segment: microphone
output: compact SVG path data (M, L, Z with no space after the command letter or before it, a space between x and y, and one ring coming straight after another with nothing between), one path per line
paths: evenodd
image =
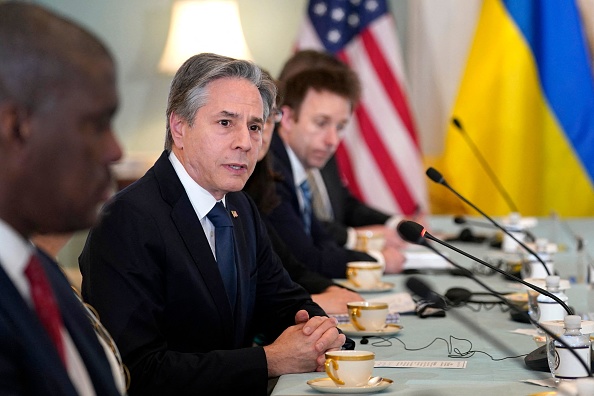
M467 257L474 261L486 266L492 270L497 272L530 288L552 299L563 307L569 315L573 315L573 311L558 297L546 290L525 281L517 277L459 249L452 245L440 240L432 235L420 224L410 221L403 221L398 225L397 230L402 239L408 242L425 246L436 252L440 256L445 257L427 242L427 239L434 241ZM471 272L465 269L468 273L467 276L472 277ZM445 261L451 262L447 257ZM452 263L454 266L459 267L457 264Z
M546 271L547 275L552 275L551 274L547 266L540 256L537 254L525 244L519 240L510 232L504 227L499 224L489 216L473 204L460 194L447 183L441 173L431 167L427 169L426 174L431 180L439 184L442 184L463 201L477 211L490 222L496 227L512 238L515 241L524 249L531 254L535 256L538 261L542 264Z
M463 216L454 216L454 223L459 224L465 224L482 227L487 228L496 228L495 226L489 223L472 220L467 219ZM533 242L536 241L536 237L530 231L522 229L522 231L526 236L529 240Z
M442 309L446 309L446 304L444 300L440 295L436 293L417 277L412 276L407 279L406 283L406 287L413 293L419 297L423 300L433 305L438 308Z
M544 326L541 325L527 314L503 297L497 292L492 289L477 278L469 274L469 278L470 278L498 298L510 308L521 315L526 317L531 323L542 330L553 339L559 342L573 354L586 370L588 377L592 377L592 373L589 366L577 353L573 348L569 346L566 342ZM407 280L406 285L411 292L418 295L422 293L428 296L440 296L435 292L425 283L422 280L412 277ZM427 243L422 243L422 245L427 247L443 257L453 265L460 268L464 268L450 260L447 256L443 255L436 249Z
M464 138L473 153L478 160L482 167L489 177L494 185L506 202L512 213L513 212L519 212L516 206L508 193L505 189L493 170L488 163L468 134L464 129L458 119L455 116L452 120L452 123Z

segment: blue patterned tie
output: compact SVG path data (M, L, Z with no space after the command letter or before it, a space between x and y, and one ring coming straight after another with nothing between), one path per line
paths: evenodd
M307 235L310 235L311 231L312 211L312 194L307 179L300 184L300 188L302 192L303 196L303 203L302 216L304 224L304 229Z
M232 307L235 305L237 288L237 273L235 261L235 248L233 232L233 224L228 212L220 200L207 215L208 219L212 222L215 227L215 250L217 263L223 280L228 297Z

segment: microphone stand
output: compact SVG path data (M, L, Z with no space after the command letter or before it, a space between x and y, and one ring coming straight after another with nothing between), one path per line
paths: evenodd
M467 219L462 216L455 216L454 219L454 223L461 225L463 224L467 224L471 226L476 226L486 228L492 228L490 229L496 228L498 228L489 223L481 222ZM533 242L536 241L536 238L530 231L526 230L522 230L522 231L526 236L530 240Z
M536 257L538 261L542 264L548 276L551 274L546 264L539 255L522 242L516 238L513 234L499 224L489 216L460 194L447 183L443 177L438 171L431 167L427 169L426 174L431 180L439 184L442 184L457 196L464 202L480 213L484 217L492 223L496 227L501 230L515 241L527 251Z
M498 298L512 310L528 319L530 323L540 329L550 337L560 343L571 352L586 370L588 377L592 377L592 373L590 367L581 358L574 349L558 336L544 326L541 325L533 319L528 314L517 307L476 277L470 274L468 270L462 266L454 262L426 241L418 243L428 248L443 258L451 264L466 273L466 276L474 281ZM428 237L428 238L437 242L441 242L439 240ZM558 302L565 306L563 308L569 309L559 300ZM540 289L535 286L535 290ZM425 236L429 235L425 232Z
M436 242L457 252L458 253L479 263L486 266L491 269L538 292L539 293L548 296L563 307L569 315L574 315L573 311L558 297L547 291L535 285L529 283L490 264L468 253L463 251L452 245L440 240L429 233L425 231L423 235L426 238ZM436 250L432 248L432 250Z
M499 192L503 197L512 212L519 212L516 206L508 193L505 189L493 170L489 165L485 158L481 153L468 134L462 126L460 121L456 118L453 118L452 121L453 124L464 138L467 143L483 168Z

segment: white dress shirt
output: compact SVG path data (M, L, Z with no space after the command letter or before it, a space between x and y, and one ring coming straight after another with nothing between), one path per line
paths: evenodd
M216 259L215 242L215 228L211 221L208 219L207 215L212 209L217 202L215 198L206 190L193 180L179 160L172 151L168 157L187 194L196 214L199 219L209 243L214 256ZM222 202L226 207L225 197L223 197Z

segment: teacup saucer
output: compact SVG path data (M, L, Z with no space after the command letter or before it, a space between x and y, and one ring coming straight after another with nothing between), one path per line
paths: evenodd
M315 390L323 393L346 394L353 394L374 393L383 390L392 385L393 381L387 378L383 378L379 384L371 386L366 385L359 387L339 387L329 378L318 378L307 381L307 384Z
M344 287L348 288L359 293L372 292L384 292L392 290L395 286L394 283L388 282L380 282L376 287L370 288L364 288L358 287L349 281L345 279L338 279L334 281Z
M362 331L358 330L350 323L343 324L338 324L337 327L342 330L345 335L350 336L361 336L359 337L368 336L388 336L396 334L402 330L404 326L397 324L387 324L383 329L375 331Z

